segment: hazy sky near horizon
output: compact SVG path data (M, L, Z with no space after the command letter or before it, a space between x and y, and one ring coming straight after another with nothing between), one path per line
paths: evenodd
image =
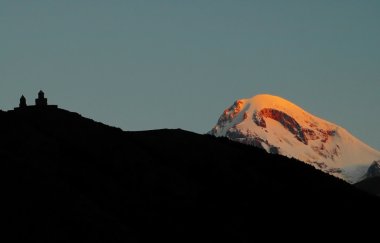
M54 1L0 0L0 109L6 110L18 105L19 98L23 93L31 104L40 89L45 90L50 102L93 119L128 130L142 130L164 128L180 128L204 134L211 129L224 109L237 99L250 97L260 93L268 93L283 97L297 104L315 115L341 125L374 148L380 149L380 98L380 1L326 0L273 1L217 0L170 1L162 0L115 1L79 0Z

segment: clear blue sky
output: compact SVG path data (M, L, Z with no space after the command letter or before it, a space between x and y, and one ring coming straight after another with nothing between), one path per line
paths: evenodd
M128 130L139 130L163 128L179 128L204 133L211 129L224 109L239 98L249 97L261 93L275 94L290 100L316 115L341 125L373 147L380 149L380 1L323 0L275 1L233 0L153 1L104 1L88 0L56 1L0 0L0 109L7 110L17 105L21 94L26 95L30 104L41 88L46 91L50 102L93 119Z

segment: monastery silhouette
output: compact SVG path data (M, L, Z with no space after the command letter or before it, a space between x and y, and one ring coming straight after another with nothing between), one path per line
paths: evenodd
M27 103L26 99L23 94L20 99L19 107L14 108L14 110L18 110L35 109L56 109L59 107L56 105L48 105L48 101L46 97L45 99L45 95L43 91L42 90L38 92L38 97L39 98L35 99L35 105L33 106L28 106Z

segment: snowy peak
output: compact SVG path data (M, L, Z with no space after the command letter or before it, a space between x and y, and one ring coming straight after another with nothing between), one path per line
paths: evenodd
M351 182L356 182L365 174L369 166L372 162L380 159L380 152L373 149L356 138L344 129L332 123L319 118L307 112L303 109L289 101L277 96L263 94L247 99L242 99L235 101L233 105L224 110L216 125L209 133L216 136L225 136L240 142L253 145L264 149L272 153L276 153L295 158L311 164L317 168Z
M224 128L224 124L231 121L235 125L248 118L248 114L252 113L253 116L251 117L256 125L266 128L265 118L270 118L284 124L290 130L298 130L302 127L307 127L308 123L312 127L319 127L324 128L328 127L330 128L334 125L315 117L296 105L280 97L271 95L264 94L255 96L249 99L242 99L238 100L230 107L225 110L222 116L221 116L215 129Z

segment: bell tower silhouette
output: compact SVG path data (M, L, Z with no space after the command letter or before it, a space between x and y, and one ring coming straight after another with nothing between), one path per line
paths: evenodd
M26 99L23 94L20 99L19 108L26 108L27 106Z
M38 93L38 97L35 101L36 106L39 107L46 107L48 105L47 98L44 97L44 93L42 90Z

